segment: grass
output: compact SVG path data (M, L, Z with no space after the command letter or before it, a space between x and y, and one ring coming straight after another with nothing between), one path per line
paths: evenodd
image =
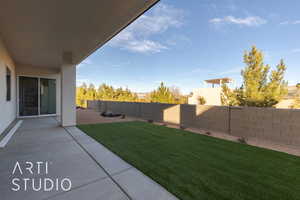
M239 200L243 199L256 200L289 200L300 199L300 157L290 155L283 153L210 137L203 135L195 134L187 131L165 127L143 122L127 122L125 123L119 123L88 125L81 125L79 128L117 154L131 164L153 179L182 200L193 200L198 199L203 200L207 199L211 200L218 199Z

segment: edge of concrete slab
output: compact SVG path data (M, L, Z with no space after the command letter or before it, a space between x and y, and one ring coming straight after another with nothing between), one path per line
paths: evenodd
M103 145L86 134L76 127L65 127L66 130L74 139L92 158L108 175L120 188L130 199L161 200L179 200L176 196L172 194L159 184L134 167L112 152Z
M23 120L19 120L19 122L18 120L5 136L1 139L0 144L0 148L4 148L9 141L12 137L16 131L17 131L21 124L22 124Z

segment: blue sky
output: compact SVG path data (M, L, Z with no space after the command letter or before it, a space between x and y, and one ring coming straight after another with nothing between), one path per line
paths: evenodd
M155 89L162 80L169 86L179 87L183 93L187 94L195 88L205 87L203 80L224 77L230 77L236 80L236 85L240 85L241 81L240 71L244 66L242 58L244 51L250 49L254 44L265 53L265 62L274 68L282 57L287 66L286 80L292 85L300 81L300 0L190 0L186 1L180 0L162 0L158 4L142 16L105 45L90 56L77 67L77 86L83 82L92 83L97 87L102 83L110 84L116 87L127 87L136 92L147 92Z

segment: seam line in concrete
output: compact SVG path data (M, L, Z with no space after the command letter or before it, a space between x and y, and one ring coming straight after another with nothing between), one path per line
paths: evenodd
M112 173L111 176L119 175L120 174L129 170L133 168L132 166L130 167L129 167L118 172Z
M63 128L74 140L82 149L83 150L87 153L90 158L96 162L96 163L106 174L119 188L128 198L129 200L133 200L130 196L121 186L112 176L108 173L96 159L86 150L87 149L82 146L84 145L81 145L75 137L71 134L69 130L67 130L64 126Z

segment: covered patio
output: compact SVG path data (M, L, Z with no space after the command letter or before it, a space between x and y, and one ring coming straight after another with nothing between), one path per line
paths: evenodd
M55 117L45 117L41 118L25 119L20 127L5 148L0 150L1 165L0 166L0 189L1 199L5 200L12 199L28 199L32 200L51 199L70 199L75 200L90 199L109 199L113 200L126 199L176 199L175 197L149 178L108 150L103 146L85 134L75 127L62 128ZM54 188L49 191L44 191L44 185L40 190L35 191L32 186L32 179L35 179L35 188L37 188L39 178L43 180L48 178L54 181ZM68 178L72 185L69 191L62 190L59 183L57 191L55 180L58 179L60 183L63 178ZM32 169L33 174L28 170L28 162L33 163ZM42 161L40 173L35 164ZM19 168L14 169L17 161L20 165L22 175ZM25 188L23 179L29 179ZM13 182L14 177L21 180L17 182ZM48 164L46 172L44 167L47 161ZM64 184L65 189L69 184ZM13 190L20 189L17 191Z

